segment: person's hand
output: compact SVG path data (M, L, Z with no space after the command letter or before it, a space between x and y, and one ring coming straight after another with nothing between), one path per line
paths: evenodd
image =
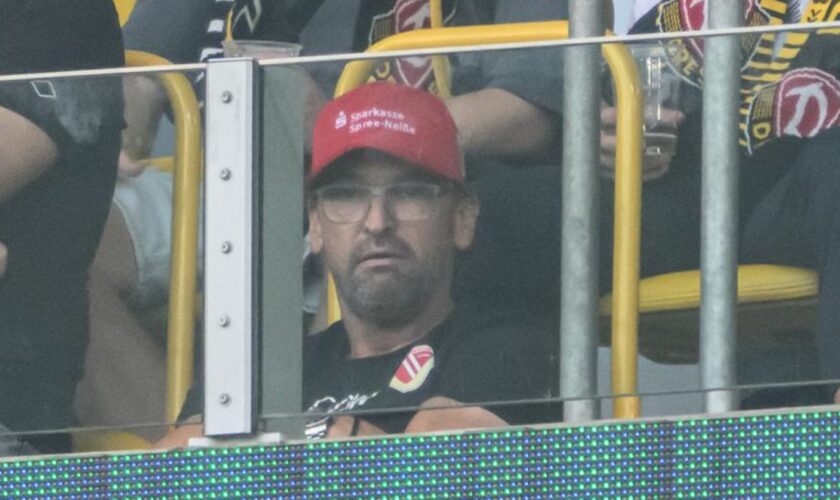
M354 417L349 415L341 415L333 417L327 433L327 438L334 438L349 437L353 435L359 436L366 436L383 435L387 433L380 428L358 417ZM353 433L354 418L359 418L358 426L354 435Z
M203 425L199 423L189 423L180 426L171 431L153 446L157 449L171 449L187 447L190 439L203 436Z
M675 134L647 134L644 138L643 153L642 177L644 181L655 179L665 174L668 170L676 150L677 139ZM616 132L617 114L615 108L602 103L601 112L600 151L600 165L602 175L609 178L615 178L616 146ZM685 119L685 115L678 110L662 108L660 123L671 125L675 130Z
M8 251L7 247L0 242L0 280L4 276L7 268L8 262Z
M142 174L145 169L148 165L144 162L133 158L124 150L120 152L118 164L119 173L124 176L131 177L136 177Z

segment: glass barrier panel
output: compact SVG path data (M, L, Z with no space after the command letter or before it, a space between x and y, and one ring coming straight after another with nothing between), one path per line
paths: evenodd
M308 219L300 224L313 252L304 257L304 323L302 401L307 437L417 430L418 423L469 428L496 421L514 424L561 421L563 397L558 390L560 356L558 330L562 55L564 48L450 54L453 98L447 101L466 155L466 188L481 204L474 238L450 266L423 266L423 257L444 246L444 260L455 247L451 233L438 233L434 242L417 222L404 222L393 191L426 168L406 167L392 159L408 149L443 150L447 137L439 130L434 144L412 135L399 136L398 116L408 104L381 96L357 104L349 99L325 114L324 139L304 139L304 153L294 152L300 170L315 169L305 202ZM805 58L789 68L767 71L775 47L777 59L791 43L807 47L836 42L836 34L748 35L741 42L749 56L742 72L739 146L739 215L740 295L736 357L737 387L702 387L699 363L699 293L701 152L702 70L686 61L702 64L702 39L627 44L639 72L643 105L640 352L638 392L644 416L703 413L706 391L732 388L742 409L822 404L831 400L822 378L830 378L830 367L820 365L816 341L836 338L835 323L822 318L832 312L819 306L815 277L831 226L813 200L830 200L834 177L828 164L840 143L830 121L838 101L837 67L811 68ZM610 386L610 305L615 177L615 88L605 66L603 86L600 210L601 339L597 367L602 417L612 417L614 393ZM288 105L299 109L298 129L308 138L315 112L334 90L342 64L301 63L293 70L307 74L321 89L317 99L310 78ZM394 131L386 155L358 154L321 171L318 147L365 137L366 130ZM370 80L404 81L436 91L429 57L376 62ZM338 303L347 322L324 329L327 270L335 276ZM263 403L260 414L266 424L295 417L288 409L273 412L267 401L286 388L263 381ZM441 308L433 322L420 326L422 315L437 290L451 291L452 309ZM264 94L277 92L271 88L290 67L263 67ZM516 108L533 113L530 121L517 121ZM276 353L264 351L263 364L269 366ZM264 267L280 265L267 253ZM792 293L785 280L793 280L801 289Z
M378 412L427 405L448 406L474 402L533 400L557 397L556 298L543 294L539 287L556 288L557 275L535 261L523 262L540 283L529 283L526 291L504 288L525 270L510 266L489 272L493 265L516 257L516 247L531 230L499 205L488 204L525 170L533 180L518 193L524 202L536 197L526 189L540 188L548 211L555 202L561 95L561 49L465 53L452 56L454 98L449 109L463 107L448 130L440 122L449 115L441 101L422 92L410 95L415 109L436 104L438 113L418 131L400 96L379 102L376 97L339 111L321 125L337 134L347 130L348 140L381 130L398 134L389 139L414 151L406 155L432 156L445 151L451 182L426 170L400 165L381 165L385 172L400 171L393 179L372 181L383 188L390 220L384 230L364 230L364 217L344 221L336 188L360 190L362 205L370 186L355 179L356 166L344 173L320 162L319 149L341 139L311 137L316 116L335 89L344 61L262 67L263 178L291 174L271 172L271 168L296 168L300 172L297 186L266 182L263 188L263 209L282 192L294 197L297 205L284 204L286 212L263 212L263 293L262 344L262 374L273 371L275 378L295 373L280 366L279 357L290 363L289 351L304 349L302 391L263 379L260 415L271 428L273 416L307 412L306 433L312 437L319 427L315 412L349 411ZM320 334L329 324L327 270L335 277L342 312L382 326L367 345L337 325ZM520 139L511 136L516 126L506 121L493 128L486 121L505 113L506 98L537 112L546 121L533 146L524 146L529 130ZM436 88L427 58L383 62L374 66L373 78L389 82L417 64L412 77L427 90ZM300 312L273 301L283 287L266 278L270 273L287 284L301 276L305 290L296 289L295 303L303 309L303 344L277 325L300 322ZM297 253L271 253L266 242L279 237L266 229L285 223L288 238L289 214L298 214ZM514 424L561 420L561 406L551 401L532 411L499 412ZM419 198L422 220L402 221L411 204L392 205L396 196L419 197L427 190L436 191L432 198ZM463 139L473 133L453 128L461 120L474 126L474 145L466 145L466 181L462 176L456 133ZM493 80L502 86L506 82L546 108L538 108L484 82ZM373 418L394 433L406 427L413 412L403 412L395 422ZM518 85L510 79L530 67L541 82ZM536 232L543 250L556 246L556 233ZM510 232L495 248L493 224L503 224ZM305 251L303 275L286 267ZM449 226L456 212L458 220L458 241ZM286 397L290 392L298 398L297 408ZM309 169L309 182L304 195L304 172ZM376 165L392 158L366 159ZM393 189L410 189L403 195L394 194ZM295 317L283 321L280 310Z
M2 244L0 290L3 346L0 363L3 403L0 407L0 455L143 448L161 438L177 416L177 404L167 417L166 398L174 390L167 372L167 355L173 204L173 168L193 171L193 213L197 213L201 156L200 117L192 85L200 74L196 72L123 75L117 70L106 76L76 76L0 82L0 162L0 240ZM182 359L168 359L192 379L195 326L177 333L190 348L181 352ZM166 110L171 108L176 126L158 134ZM198 227L192 227L192 245L197 244ZM195 254L180 266L198 264ZM180 154L173 155L175 142L180 142ZM192 310L181 313L185 318L197 314ZM201 295L194 286L187 295ZM180 384L182 396L190 385Z
M429 409L448 408L443 426L465 427L562 421L558 312L560 271L562 47L450 53L453 97L443 104L453 119L465 157L465 179L448 180L422 162L446 149L447 131L438 121L432 142L407 118L421 108L428 114L442 103L409 92L389 100L387 87L372 87L335 105L327 104L346 61L263 64L261 68L262 218L260 395L259 420L263 430L281 430L290 437L410 431ZM829 162L840 143L834 121L838 67L786 51L794 43L806 53L838 40L833 32L811 30L743 37L742 46L750 49L741 75L738 143L739 211L738 216L739 296L734 381L724 386L703 385L699 360L699 293L700 231L701 201L703 76L686 58L702 63L700 39L626 45L637 66L643 99L642 195L638 390L643 416L703 413L708 392L734 391L738 409L826 404L833 399L832 345L837 338L830 293L818 292L817 274L826 288L832 226L829 205L835 184ZM616 88L606 70L600 84L603 89L600 202L600 344L597 369L602 418L612 417L616 394L610 383L612 256L614 225ZM420 58L375 63L372 79L391 81L407 78L400 68L431 64ZM344 321L333 326L327 306L331 297L339 304ZM443 207L454 210L448 229L432 224ZM372 130L391 138L383 144L371 142ZM790 56L794 62L774 65L772 60ZM432 71L422 81L434 92ZM345 153L362 147L383 153ZM335 277L335 292L328 287L327 272Z

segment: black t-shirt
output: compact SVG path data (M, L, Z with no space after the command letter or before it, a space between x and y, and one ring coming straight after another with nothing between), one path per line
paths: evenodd
M499 405L485 404L497 401L508 402L547 398L551 395L554 382L552 329L547 325L517 314L490 313L482 314L454 313L423 339L389 354L359 359L349 359L347 337L342 323L336 323L327 330L306 340L304 364L304 406L307 411L318 413L307 425L307 438L323 437L327 429L324 413L357 410L383 410L361 416L389 433L402 432L416 412L416 408L429 398L443 396L464 403L477 403L511 424L524 424L560 420L562 416L557 405L535 404Z
M227 17L234 0L138 0L123 30L126 48L153 53L163 57L174 63L184 64L222 55L221 42L225 39Z
M835 32L811 30L791 36L786 32L743 37L741 45L742 59L740 87L741 92L739 141L745 156L751 156L768 144L780 139L809 138L828 128L840 126L840 37ZM690 126L699 138L699 125L693 126L692 121L700 123L704 58L704 42L700 38L671 39L664 44L671 69L684 80L680 96L680 106L690 119L681 125L681 131ZM750 5L743 20L744 25L750 27L765 27L782 24L836 21L840 16L835 2L775 1L763 0ZM691 2L687 0L662 0L634 23L630 33L672 32L697 30L704 26L706 15L703 2ZM693 137L690 142L700 144ZM699 159L699 148L695 156Z
M45 173L0 205L0 239L9 249L8 270L0 285L0 420L3 424L15 430L55 428L71 424L71 405L76 382L80 379L88 332L87 270L95 253L110 205L115 180L122 125L122 89L120 77L41 80L34 82L0 83L0 105L27 118L47 134L58 147L59 158ZM123 52L116 12L110 0L0 0L0 74L7 74L123 66Z

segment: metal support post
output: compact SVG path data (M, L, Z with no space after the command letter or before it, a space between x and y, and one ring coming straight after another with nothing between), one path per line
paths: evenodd
M740 39L736 36L706 38L705 43L705 56L703 94L701 270L700 355L702 386L706 390L727 388L735 385L737 277L738 175L738 127L740 68ZM740 26L743 16L743 2L728 0L709 0L707 4L710 29ZM736 392L724 390L706 392L705 401L706 411L713 413L731 411L737 408Z
M204 420L205 434L211 437L255 432L254 335L258 328L258 285L257 272L259 257L255 237L258 226L258 199L257 138L255 120L258 99L255 61L249 59L229 59L209 62L206 77L205 271L205 340L204 381L205 387Z
M560 339L560 381L561 395L564 399L575 398L564 403L564 420L569 421L583 421L595 419L598 415L598 401L590 398L597 393L597 356L598 334L597 312L598 296L598 195L599 131L601 50L599 46L580 46L565 49L564 68L562 203ZM570 38L604 35L602 2L590 0L570 0Z

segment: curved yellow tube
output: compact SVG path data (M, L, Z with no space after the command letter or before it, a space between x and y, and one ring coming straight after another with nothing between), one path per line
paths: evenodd
M124 26L128 19L135 6L137 0L114 0L114 4L117 11L120 26Z
M606 44L601 49L615 81L617 116L616 171L615 186L612 327L612 394L636 394L638 390L637 378L638 370L638 324L640 247L642 132L643 101L636 64L628 50L622 44ZM642 414L639 396L614 398L614 415L618 418L637 418Z
M612 320L612 388L614 394L637 394L639 246L640 240L642 127L642 99L637 68L628 50L621 44L605 44L601 50L612 73L616 89L617 125L613 293ZM384 39L369 48L367 52L454 47L468 45L556 40L568 38L568 23L564 21L538 22L444 28L406 32ZM376 60L358 60L347 65L336 87L335 95L339 96L364 83L376 64ZM628 396L615 399L614 413L617 418L635 418L640 416L640 401L638 396ZM338 304L333 286L327 291L332 295L328 302L328 318L339 320L341 312L330 310Z
M174 162L173 191L173 227L169 311L167 341L167 370L166 415L168 423L175 422L193 379L194 341L197 278L199 197L202 162L201 133L201 122L198 103L190 82L183 74L173 72L154 75L166 90L173 112L176 132ZM171 64L167 60L155 55L136 51L126 51L126 62L127 66L156 66Z
M447 55L437 55L432 57L432 68L439 95L443 100L451 97L451 69ZM430 0L431 29L445 28L443 14L442 0Z
M327 324L332 324L341 320L341 310L336 287L332 274L327 274Z
M507 43L554 40L568 38L568 23L564 21L546 21L542 22L518 23L483 26L449 27L424 30L416 30L395 35L382 40L368 48L367 52L380 52L396 50L425 49L483 44ZM347 64L334 92L336 97L364 83L378 61L373 60L359 60Z

